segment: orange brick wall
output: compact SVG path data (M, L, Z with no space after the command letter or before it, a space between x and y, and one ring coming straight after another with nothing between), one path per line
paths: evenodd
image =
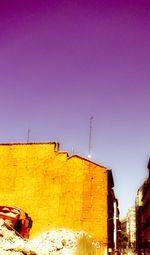
M26 211L33 220L33 226L31 232L31 236L34 236L44 231L57 227L64 227L76 230L85 230L97 240L103 243L107 243L107 169L82 158L78 156L73 156L68 158L67 153L61 153L56 151L54 143L43 143L39 144L22 144L0 145L0 204L19 207Z

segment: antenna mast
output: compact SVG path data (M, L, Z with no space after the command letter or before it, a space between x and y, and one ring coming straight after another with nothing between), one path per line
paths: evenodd
M92 131L92 124L94 117L92 116L90 117L90 121L89 134L89 150L88 157L90 160L91 156L91 145Z
M28 127L27 138L27 143L29 143L30 133L31 131Z

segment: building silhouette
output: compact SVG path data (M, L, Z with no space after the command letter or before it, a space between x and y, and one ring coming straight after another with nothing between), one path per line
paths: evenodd
M136 230L137 246L136 244L137 251L139 255L141 254L148 255L150 254L150 160L149 160L147 168L148 168L148 177L144 182L142 186L138 189L136 201L136 224L137 232Z
M84 230L94 238L100 245L100 254L108 253L112 254L113 250L118 248L117 239L117 231L119 214L118 203L113 203L117 201L114 192L114 183L112 171L106 167L91 161L78 155L69 156L67 152L61 152L59 149L59 143L54 142L42 143L27 143L0 144L0 200L1 205L14 206L21 208L27 212L31 217L33 221L33 226L31 230L31 237L36 236L44 231L50 230L56 228L68 228L74 230Z

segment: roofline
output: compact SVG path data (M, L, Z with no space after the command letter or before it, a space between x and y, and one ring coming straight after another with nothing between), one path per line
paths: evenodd
M150 172L150 157L148 163L147 167Z
M35 144L39 145L40 144L50 144L59 145L59 142L13 142L9 143L5 142L7 143L0 143L0 147L2 144L3 146L16 145L28 145Z
M73 158L78 158L93 164L97 166L101 167L107 170L111 170L110 169L93 161L90 160L77 154L75 154L73 155L69 157L68 156L68 160L72 159Z
M149 187L150 180L148 179L150 178L147 178L143 185L143 188L142 199L140 200L144 201L145 196Z
M15 145L19 146L23 146L36 145L44 145L42 144L49 145L54 145L54 150L55 152L59 152L59 148L60 146L59 142L20 142L16 143L17 142L13 143L0 143L0 146L17 146Z
M67 157L68 160L69 155L67 151L59 151L58 150L57 155L65 154Z
M107 167L99 164L86 158L81 156L77 154L76 154L69 156L68 152L66 151L59 151L59 146L60 146L59 142L13 142L7 143L7 142L5 143L0 143L0 146L8 146L23 145L37 145L48 144L52 144L56 147L54 148L58 150L56 151L60 154L67 154L67 159L69 160L73 158L78 158L93 164L97 166L101 167L107 170L111 171L112 170Z

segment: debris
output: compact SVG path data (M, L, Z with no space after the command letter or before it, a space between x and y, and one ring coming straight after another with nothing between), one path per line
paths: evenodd
M70 230L62 229L58 229L50 231L44 233L38 237L32 240L26 240L17 235L15 231L7 226L4 220L0 219L0 255L96 255L96 250L97 244L93 240L91 236L82 231L75 232Z

